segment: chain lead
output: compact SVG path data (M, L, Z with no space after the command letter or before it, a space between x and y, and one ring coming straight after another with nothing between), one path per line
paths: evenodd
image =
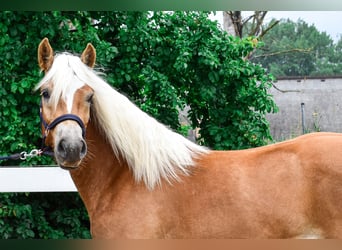
M42 150L38 149L34 149L29 152L31 153L27 153L26 151L21 152L20 155L20 159L22 160L26 160L29 156L30 158L35 157L40 155L44 152Z

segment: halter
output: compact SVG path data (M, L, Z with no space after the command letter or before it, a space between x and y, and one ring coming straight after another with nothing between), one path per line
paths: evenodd
M47 135L48 135L49 131L56 127L58 124L67 120L71 120L77 122L80 127L81 127L82 131L82 137L85 138L86 130L85 126L83 122L79 116L72 114L65 114L60 116L56 118L49 124L44 120L42 113L42 104L40 104L40 119L45 129L44 134L42 140L42 145L43 151L50 150L50 147L44 148Z

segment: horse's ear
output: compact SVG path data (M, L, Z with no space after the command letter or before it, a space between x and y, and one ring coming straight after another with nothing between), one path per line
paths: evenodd
M93 68L95 64L96 56L96 51L94 47L91 43L88 43L86 47L81 56L81 61L85 64L91 68Z
M45 72L47 72L50 68L52 65L54 59L53 50L49 42L48 38L44 38L40 43L38 47L38 63L40 68Z

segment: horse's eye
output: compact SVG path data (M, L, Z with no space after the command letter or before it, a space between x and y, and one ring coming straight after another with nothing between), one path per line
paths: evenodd
M47 89L43 89L45 90L42 90L41 95L44 99L49 99L50 98L50 94L48 90Z
M88 103L92 103L92 101L94 94L89 94L86 99L86 100Z

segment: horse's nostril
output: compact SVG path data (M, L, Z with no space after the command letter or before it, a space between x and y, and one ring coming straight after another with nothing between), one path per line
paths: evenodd
M66 153L67 154L65 141L63 138L59 143L57 148L58 152L62 157L66 157Z
M81 141L82 145L82 146L80 154L80 155L82 159L85 155L87 151L87 147L85 141L83 140Z

